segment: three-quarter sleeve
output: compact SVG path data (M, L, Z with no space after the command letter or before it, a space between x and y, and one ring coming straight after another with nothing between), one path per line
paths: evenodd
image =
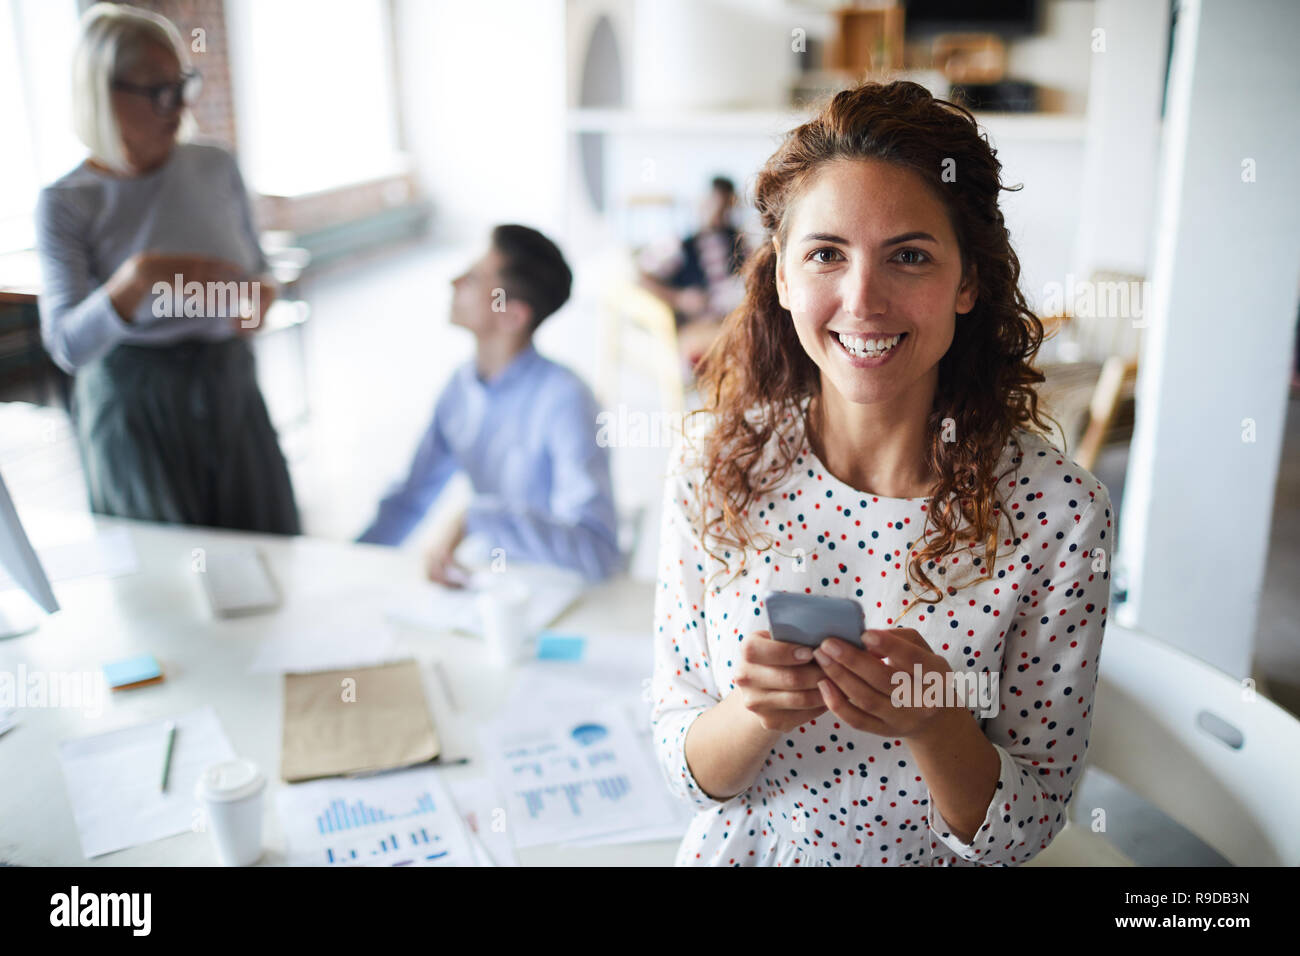
M74 192L46 188L40 192L35 213L36 237L41 276L41 291L38 301L42 342L54 362L69 373L104 354L130 333L130 327L118 314L112 303L106 286L93 275L86 217L78 209Z
M1054 527L1044 563L1033 571L1013 626L1009 629L999 682L999 713L982 727L1000 757L999 779L985 817L970 843L964 843L951 832L927 788L930 830L962 859L987 865L1021 865L1043 851L1065 826L1067 808L1082 771L1088 748L1100 653L1109 601L1109 567L1113 542L1111 502L1103 485L1091 501L1058 541Z
M652 733L657 758L671 793L701 809L716 808L726 801L716 800L700 788L685 758L685 737L696 718L721 700L710 659L705 606L705 579L708 560L690 516L694 507L698 472L686 471L680 445L670 459L670 469L665 488L654 615L654 673L652 681Z

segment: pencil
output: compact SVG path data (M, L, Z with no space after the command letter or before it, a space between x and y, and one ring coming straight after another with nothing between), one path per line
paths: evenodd
M166 792L176 730L174 722L168 721L165 726L167 734L167 739L163 770L162 769L161 791Z

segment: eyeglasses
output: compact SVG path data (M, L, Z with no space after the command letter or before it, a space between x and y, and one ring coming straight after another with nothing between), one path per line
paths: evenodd
M149 97L154 111L158 116L167 116L183 105L190 105L196 100L202 85L201 75L195 69L182 73L180 81L147 86L115 80L111 83L113 89Z

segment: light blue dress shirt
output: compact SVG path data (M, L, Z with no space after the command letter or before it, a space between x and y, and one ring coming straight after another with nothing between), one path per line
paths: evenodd
M481 536L493 548L503 548L507 561L554 564L579 571L590 580L604 579L618 569L620 561L608 450L596 441L598 408L588 386L573 372L539 354L531 343L489 383L480 378L473 359L458 368L437 401L433 419L416 452L407 476L383 498L374 521L358 541L399 545L418 523L454 473L466 471L475 494L466 514L466 534Z

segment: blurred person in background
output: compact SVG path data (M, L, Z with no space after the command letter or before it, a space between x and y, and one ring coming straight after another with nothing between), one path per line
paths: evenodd
M222 148L187 141L195 128L189 109L200 83L175 25L151 12L102 2L84 13L74 60L74 120L77 134L90 151L87 160L40 192L35 218L43 288L39 300L43 343L56 364L74 376L72 413L93 512L138 519L288 534L299 534L300 522L288 471L256 379L249 338L276 294L252 222L246 189L233 157Z
M558 247L543 234L526 226L510 224L495 227L487 251L454 281L450 320L475 336L475 357L456 370L438 398L431 422L418 446L406 477L391 488L359 542L400 545L421 521L450 478L459 471L466 472L475 493L468 508L426 554L426 569L429 579L455 588L466 583L469 573L454 557L463 538L475 538L480 552L501 548L510 561L556 565L580 572L592 582L612 575L621 564L608 451L596 441L598 408L589 387L572 371L538 353L532 339L539 325L569 300L573 276Z
M673 309L683 354L692 368L717 335L722 319L742 301L744 290L740 274L747 254L743 233L734 224L732 214L737 199L734 181L724 176L716 176L701 209L702 228L687 237L648 247L639 258L641 284Z

